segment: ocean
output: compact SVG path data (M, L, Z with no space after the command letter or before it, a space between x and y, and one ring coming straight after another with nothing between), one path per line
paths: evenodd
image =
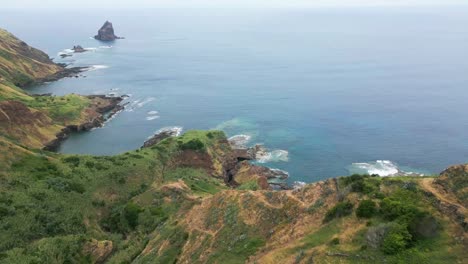
M468 8L379 8L320 9L214 9L44 10L0 10L0 25L31 45L45 51L58 62L69 63L73 66L92 66L92 70L85 72L81 78L70 78L30 88L29 92L61 95L69 93L129 95L127 108L101 128L71 136L61 147L60 152L85 154L110 155L137 148L158 130L168 127L182 127L184 131L192 129L223 129L228 136L245 135L249 138L248 145L263 144L271 151L261 161L264 165L290 172L290 181L310 182L352 173L377 173L384 176L396 173L438 173L449 165L468 162ZM92 37L106 20L113 22L116 34L127 38L110 43L97 42ZM74 44L89 48L88 52L61 59L59 55L67 52Z

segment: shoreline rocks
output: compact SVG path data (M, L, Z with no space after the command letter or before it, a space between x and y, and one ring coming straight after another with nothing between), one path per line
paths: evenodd
M65 68L61 71L58 72L54 74L35 81L32 85L37 84L56 81L61 79L63 78L72 77L76 77L81 73L90 68L88 67L75 67L71 68ZM63 68L63 65L59 65L62 66Z
M55 139L47 143L43 149L49 151L57 151L63 141L67 139L71 133L76 132L88 131L92 129L97 127L101 127L105 122L124 108L124 106L120 105L123 99L122 97L108 97L104 95L92 95L86 97L91 99L98 98L103 99L109 102L108 105L102 106L98 106L94 105L96 112L100 114L100 115L93 119L83 123L76 125L69 125L64 128L57 134Z
M175 128L164 128L155 133L154 135L144 142L143 146L140 148L147 148L157 144L163 140L167 138L176 136L180 135L181 131L181 129L177 127L173 127Z
M113 41L117 39L123 39L123 37L119 37L115 35L113 26L111 22L107 21L103 24L103 26L98 30L98 34L93 37L97 40L104 41Z
M287 190L295 188L289 185L286 181L289 177L288 172L278 169L271 168L248 163L249 164L248 168L244 166L244 162L253 161L259 161L263 159L268 155L268 151L266 147L260 144L257 144L252 147L246 147L246 143L250 138L244 135L240 135L229 138L228 141L239 164L231 172L231 177L230 181L235 181L235 177L238 171L243 171L243 177L250 177L248 175L252 175L261 178L265 178L268 184L270 189L277 190Z

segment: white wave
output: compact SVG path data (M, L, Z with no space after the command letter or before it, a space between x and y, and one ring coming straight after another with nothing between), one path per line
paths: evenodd
M228 139L229 143L235 148L246 148L247 144L251 139L251 137L250 135L240 134L241 135L236 135L229 138Z
M99 48L93 47L86 47L88 48L84 48L84 50L89 51L95 51Z
M293 185L292 186L294 190L298 190L301 189L306 186L306 183L301 181L294 181Z
M158 111L150 111L146 113L149 115L157 115L158 113Z
M155 100L157 98L152 97L150 97L136 104L137 107L142 107L146 104L150 102Z
M146 120L150 121L156 119L157 119L161 116L156 115L154 116L150 116L146 117Z
M275 168L270 168L270 169L277 177L285 179L289 177L289 172L287 172L287 171Z
M269 152L265 149L258 151L257 150L256 156L255 154L257 162L262 163L277 162L281 161L285 162L289 161L289 152L285 150L274 150Z
M99 46L100 49L109 49L113 47L114 46Z
M62 51L57 53L58 56L63 55L69 55L75 52L71 49L65 49L63 50Z
M171 135L176 137L180 135L182 133L183 129L183 127L173 126L175 127L165 127L158 130L153 134L157 135L158 134L170 132ZM148 139L151 139L155 135L148 137Z
M387 160L378 160L374 162L352 163L352 165L348 167L348 171L352 174L367 174L371 175L373 174L378 175L382 177L393 176L422 176L425 174L415 172L407 171L402 170L397 164L391 161Z
M90 71L94 71L97 70L106 69L110 67L106 65L93 65L87 68L89 69L86 70Z

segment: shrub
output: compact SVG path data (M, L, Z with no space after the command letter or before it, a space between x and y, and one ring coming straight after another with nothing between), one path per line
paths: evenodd
M376 210L376 205L374 201L370 200L362 200L356 210L356 214L358 217L365 218L370 218L375 214Z
M137 227L139 222L138 219L139 214L144 211L141 207L135 204L130 202L123 206L122 205L113 207L110 214L106 220L105 218L102 222L103 227L108 230L112 232L116 232L120 233L125 234L133 230Z
M86 161L88 162L85 162L85 166L88 168L93 168L95 165L95 163L90 161Z
M345 202L340 202L338 203L326 213L324 220L324 222L328 222L334 219L334 218L338 218L346 216L352 214L353 204L347 201Z
M70 192L73 191L79 193L84 193L85 191L85 186L80 183L66 179L60 178L51 178L47 180L47 182L48 188L52 189L56 191L66 192Z
M200 151L205 149L205 145L201 140L197 139L192 139L187 142L183 143L180 143L180 148L183 150L191 150Z
M414 206L410 204L399 201L389 198L384 198L380 204L381 212L382 216L387 220L392 221L398 219L406 223L415 217L419 213L418 209Z
M142 213L142 211L141 207L133 203L129 203L125 206L124 211L124 216L128 223L131 229L135 229L135 228L138 224L138 216L141 211Z
M396 254L402 251L407 248L410 244L412 236L404 225L394 223L390 228L386 234L383 240L381 247L382 252L386 254Z
M336 237L332 239L329 244L332 245L336 245L340 244L340 241L338 237Z
M64 158L64 160L66 163L70 163L72 165L76 167L79 166L80 162L80 158L75 156L70 156L72 157L68 157Z
M371 176L367 175L353 174L353 175L346 177L345 177L341 179L342 183L346 186L350 186L351 187L351 191L354 192L368 194L378 190L380 183L379 179L375 179L374 175Z

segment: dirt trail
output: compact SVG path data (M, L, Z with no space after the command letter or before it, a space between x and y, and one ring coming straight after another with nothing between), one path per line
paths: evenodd
M464 214L466 214L466 208L458 202L455 198L451 197L446 193L445 192L441 192L439 189L434 186L434 178L425 178L420 181L420 183L422 188L430 192L436 196L436 198L443 202L453 205L457 206L460 210L461 209Z

